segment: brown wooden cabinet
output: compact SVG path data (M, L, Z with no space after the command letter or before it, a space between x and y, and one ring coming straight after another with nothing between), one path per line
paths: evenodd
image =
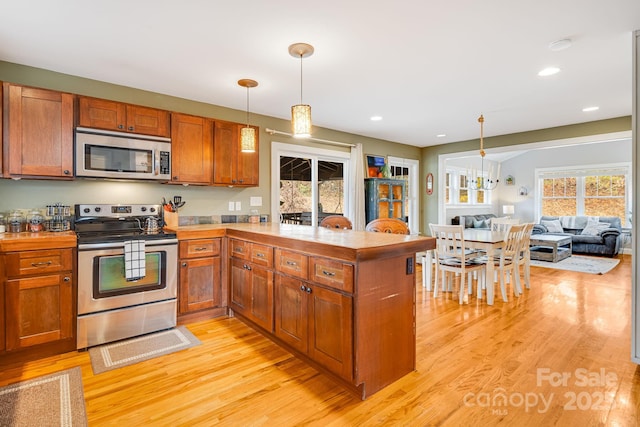
M234 239L230 239L229 243L231 259L230 264L229 307L236 312L244 316L269 332L273 332L274 323L273 318L273 247Z
M212 183L212 154L213 138L212 134L213 122L206 118L176 113L172 113L171 118L172 156L171 164L172 174L172 183L208 185Z
M275 335L284 342L308 356L314 361L348 381L353 381L353 295L343 293L316 283L299 279L294 268L294 277L290 277L279 267L284 266L291 267L292 261L293 252L277 251L276 260L285 253L285 261L277 263L276 268L285 274L276 274L275 287ZM339 289L344 288L343 280L336 279L335 271L351 271L351 277L345 277L348 288L353 286L352 264L343 264L347 267L330 271L324 268L332 283L336 283ZM326 259L325 264L335 267L341 262Z
M73 267L74 253L72 249L51 249L5 253L4 258L6 279L4 291L6 330L5 342L7 351L19 350L43 344L66 340L75 348L74 336L75 304L73 278Z
M170 115L168 111L102 99L80 96L78 100L78 126L101 129L165 137L170 137Z
M244 125L236 123L221 121L215 121L214 127L213 182L214 185L236 186L258 186L259 182L259 141L256 141L255 152L242 152L240 149L240 130ZM259 128L255 127L256 131L256 138L258 138L259 132Z
M179 294L178 298L179 314L186 314L222 306L221 264L221 239L202 239L188 240L179 242Z
M73 94L3 83L3 118L4 124L3 177L33 177L53 179L73 179Z

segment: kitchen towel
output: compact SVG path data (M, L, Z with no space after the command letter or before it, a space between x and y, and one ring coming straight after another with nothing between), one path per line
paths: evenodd
M146 274L145 256L145 241L143 240L124 241L124 255L125 275L126 281L132 281L144 278Z

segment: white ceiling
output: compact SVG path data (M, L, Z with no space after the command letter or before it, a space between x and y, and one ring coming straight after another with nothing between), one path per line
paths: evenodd
M485 137L629 115L632 110L632 32L640 29L640 0L540 0L536 1L480 0L435 1L427 0L372 1L368 0L328 0L312 2L285 0L132 0L0 0L3 18L0 27L0 60L9 61L242 110L246 110L246 90L235 83L242 78L256 79L260 85L250 91L251 112L288 119L291 106L300 102L300 60L289 56L288 45L299 41L314 45L315 54L303 60L304 102L312 105L314 125L423 147L479 137L478 115L485 115ZM574 41L571 48L553 52L547 47L552 41L569 37ZM553 77L539 78L536 73L546 66L558 66L562 71ZM585 114L581 108L596 105L601 109ZM383 115L383 121L370 122L371 115Z

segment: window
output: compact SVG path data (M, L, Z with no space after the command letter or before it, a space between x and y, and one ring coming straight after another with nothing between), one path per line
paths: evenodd
M582 215L589 216L615 216L621 219L623 226L628 225L629 214L631 199L630 179L631 165L611 165L589 168L581 168L565 170L549 170L537 171L540 199L539 215L562 216Z
M473 183L468 174L467 169L447 168L445 176L445 204L450 205L463 205L467 206L480 205L486 205L491 204L491 190L482 190L473 187ZM485 177L479 177L480 181Z

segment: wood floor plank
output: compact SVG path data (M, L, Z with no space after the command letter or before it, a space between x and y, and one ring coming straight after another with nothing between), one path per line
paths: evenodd
M531 289L505 303L498 298L493 307L472 295L467 304L459 305L455 294L444 292L435 299L417 284L417 349L416 370L367 399L362 401L235 318L214 319L186 325L202 341L202 345L94 376L87 352L72 352L28 363L1 366L0 385L5 385L77 366L81 367L89 425L209 426L214 425L342 426L511 425L526 426L637 425L640 412L640 369L630 361L631 257L622 255L619 266L603 276L532 267ZM565 376L564 383L555 377Z

